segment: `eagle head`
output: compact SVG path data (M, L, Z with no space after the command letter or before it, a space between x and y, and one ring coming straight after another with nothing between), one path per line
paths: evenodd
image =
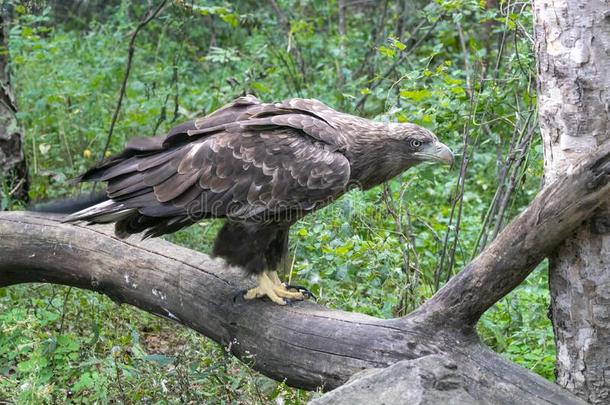
M435 135L430 131L415 124L407 123L391 123L389 126L388 136L395 142L392 142L404 159L410 160L416 163L427 161L443 163L451 166L455 160L452 152L445 144L441 143Z

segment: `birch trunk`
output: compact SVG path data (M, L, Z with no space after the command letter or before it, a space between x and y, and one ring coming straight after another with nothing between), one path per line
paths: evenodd
M583 156L591 153L610 140L610 2L601 0L534 0L535 23L535 42L538 65L540 119L545 161L545 180L547 184L571 172L574 162ZM610 399L610 241L610 204L607 199L605 204L550 256L550 279L552 317L557 347L556 382L591 403L608 403Z

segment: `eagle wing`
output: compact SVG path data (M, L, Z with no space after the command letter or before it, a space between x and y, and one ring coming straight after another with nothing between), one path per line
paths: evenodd
M67 220L86 220L92 222L115 222L118 236L146 231L146 236L155 236L176 231L205 217L225 217L246 221L277 220L290 222L336 198L344 192L350 177L350 163L340 151L343 140L330 123L316 114L316 109L324 105L314 100L301 100L297 109L289 103L263 104L253 97L243 97L206 117L180 125L164 136L139 138L130 141L124 151L81 176L82 181L106 181L109 200L72 215Z

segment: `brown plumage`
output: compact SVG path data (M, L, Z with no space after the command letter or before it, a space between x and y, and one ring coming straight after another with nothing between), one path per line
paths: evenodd
M217 237L213 253L252 273L261 274L275 269L286 252L289 226L305 215L333 201L354 186L367 189L391 178L423 160L452 161L451 152L428 130L412 124L379 123L335 111L317 100L305 99L292 99L279 103L263 103L252 95L238 99L207 116L187 122L172 129L167 135L132 139L122 152L86 172L80 177L80 181L102 181L107 183L107 200L71 215L65 220L72 221L84 220L93 223L115 223L116 236L123 237L142 232L147 237L171 233L205 218L227 218L226 223ZM269 294L258 291L256 296L269 295L274 301L281 303Z

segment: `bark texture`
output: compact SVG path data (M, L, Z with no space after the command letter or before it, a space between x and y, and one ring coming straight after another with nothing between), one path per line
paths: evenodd
M127 303L185 325L227 346L232 353L256 369L273 378L301 388L330 390L343 384L355 373L372 368L384 368L404 360L413 360L435 355L451 366L449 375L440 369L428 369L432 376L413 389L439 389L431 381L457 381L467 396L484 403L579 403L578 399L551 383L493 353L478 340L475 329L478 318L487 308L519 284L545 255L552 250L610 196L610 144L566 176L543 190L526 210L517 218L469 265L434 297L416 311L403 318L384 320L364 315L327 309L307 301L283 308L265 301L247 302L235 298L237 292L249 285L241 270L227 268L223 262L161 240L136 241L115 239L109 228L67 225L42 214L10 212L0 215L0 286L29 282L57 283L90 289L107 295L120 303ZM407 366L427 370L427 360Z
M535 35L539 81L539 111L545 158L545 181L549 183L570 173L577 160L591 153L610 141L610 2L601 0L535 0L534 4L535 20ZM550 284L552 300L552 314L557 346L557 382L591 403L608 403L610 399L610 281L610 198L604 205L550 256Z
M17 110L11 84L10 77L8 43L8 33L10 18L10 4L5 3L0 6L0 16L2 25L0 29L0 201L4 193L8 193L10 198L26 200L28 187L27 173L23 147L23 133L18 125L15 114Z
M413 360L404 360L384 369L378 370L368 370L358 374L346 384L318 399L311 400L310 405L351 405L355 404L414 405L431 404L457 405L474 404L484 402L491 402L493 398L477 399L468 393L467 383L458 372L460 366L442 356L432 355Z

